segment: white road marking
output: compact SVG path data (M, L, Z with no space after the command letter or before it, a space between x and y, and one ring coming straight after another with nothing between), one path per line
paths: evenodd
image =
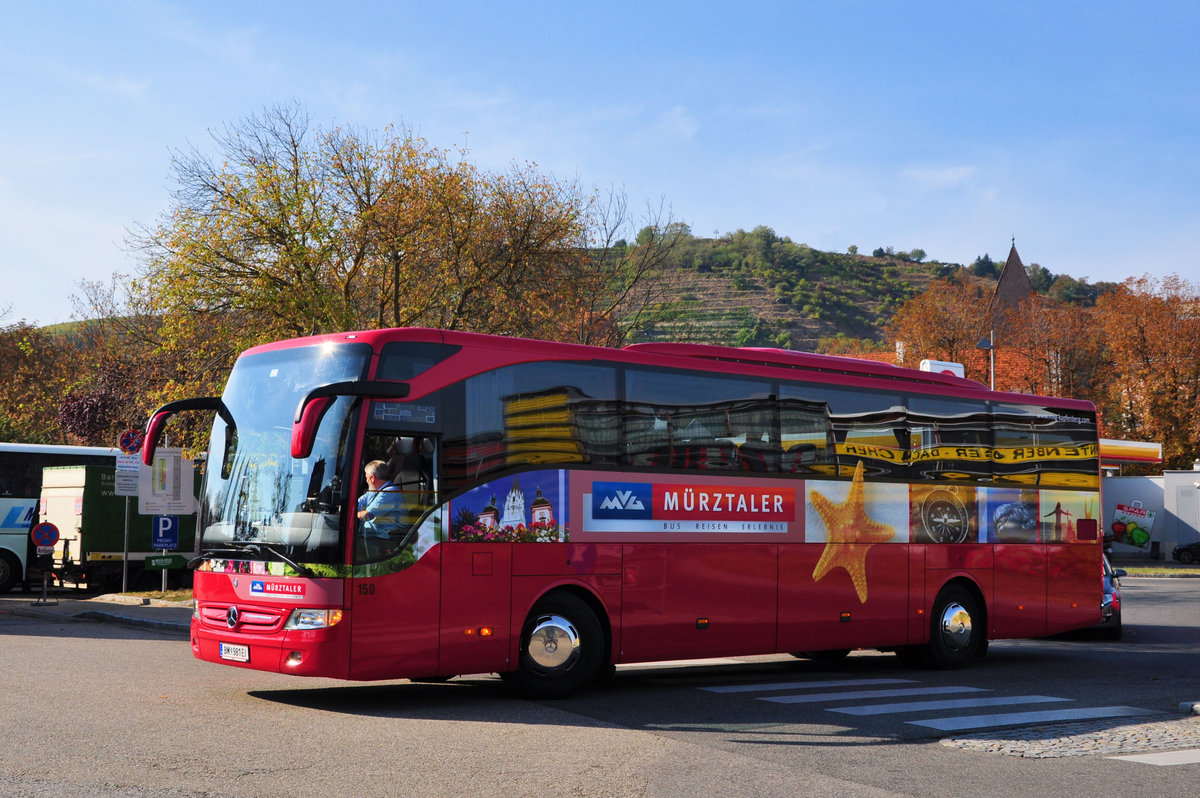
M945 686L943 687L909 688L890 690L868 690L862 691L767 697L761 697L756 700L788 704L854 700L862 698L878 698L923 695L939 695L956 693L979 692L988 692L987 689L961 686Z
M725 694L763 692L776 692L784 690L825 689L836 687L870 686L888 684L905 684L916 683L912 680L891 678L877 678L873 679L770 683L746 684L699 688L705 691Z
M1029 704L1072 701L1074 699L1035 695L996 697L969 699L956 699L892 703L849 707L829 708L826 711L859 716L892 714L951 709L962 709Z
M1062 721L1114 717L1144 716L1148 710L1126 706L1109 706L1107 707L1075 708L1071 709L991 714L941 718L905 722L912 725L917 725L944 731L955 731L1013 725L1021 725Z
M1111 756L1109 759L1129 761L1158 766L1165 766L1200 763L1200 749L1183 749L1185 750L1170 751L1147 754Z

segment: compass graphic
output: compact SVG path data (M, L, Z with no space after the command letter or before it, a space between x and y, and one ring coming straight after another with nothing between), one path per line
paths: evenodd
M921 521L928 537L935 543L959 543L968 539L970 518L966 507L957 495L957 488L932 490L923 500L920 510Z

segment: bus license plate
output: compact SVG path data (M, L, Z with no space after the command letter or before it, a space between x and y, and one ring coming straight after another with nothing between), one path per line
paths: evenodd
M223 659L241 662L248 662L250 653L248 645L236 644L221 642L219 650L219 656Z

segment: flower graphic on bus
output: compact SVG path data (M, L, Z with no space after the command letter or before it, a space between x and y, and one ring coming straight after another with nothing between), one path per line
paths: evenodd
M568 540L568 531L554 523L532 522L527 526L523 524L512 526L494 527L486 524L466 523L452 527L451 540L459 542L559 542Z
M813 572L814 582L822 581L833 569L842 568L849 575L861 604L865 604L868 596L866 557L869 549L877 543L891 542L895 537L895 528L891 525L879 522L869 517L866 511L862 461L857 464L845 501L835 502L815 489L810 492L810 502L827 529L827 544Z
M526 472L511 478L484 484L454 501L455 511L449 532L449 541L458 542L566 542L569 537L565 516L565 504L562 499L564 475L558 471ZM535 491L532 499L521 485L521 478Z

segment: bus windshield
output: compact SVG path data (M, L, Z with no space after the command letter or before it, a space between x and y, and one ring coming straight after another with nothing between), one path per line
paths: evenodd
M210 459L200 510L200 550L210 553L249 552L257 559L333 564L344 562L341 529L348 484L347 458L351 450L349 434L356 400L340 396L330 405L321 422L309 457L293 460L290 451L292 420L299 401L312 387L363 378L369 362L370 348L365 344L318 345L242 356L235 365L222 397L229 418L216 417L209 445Z

